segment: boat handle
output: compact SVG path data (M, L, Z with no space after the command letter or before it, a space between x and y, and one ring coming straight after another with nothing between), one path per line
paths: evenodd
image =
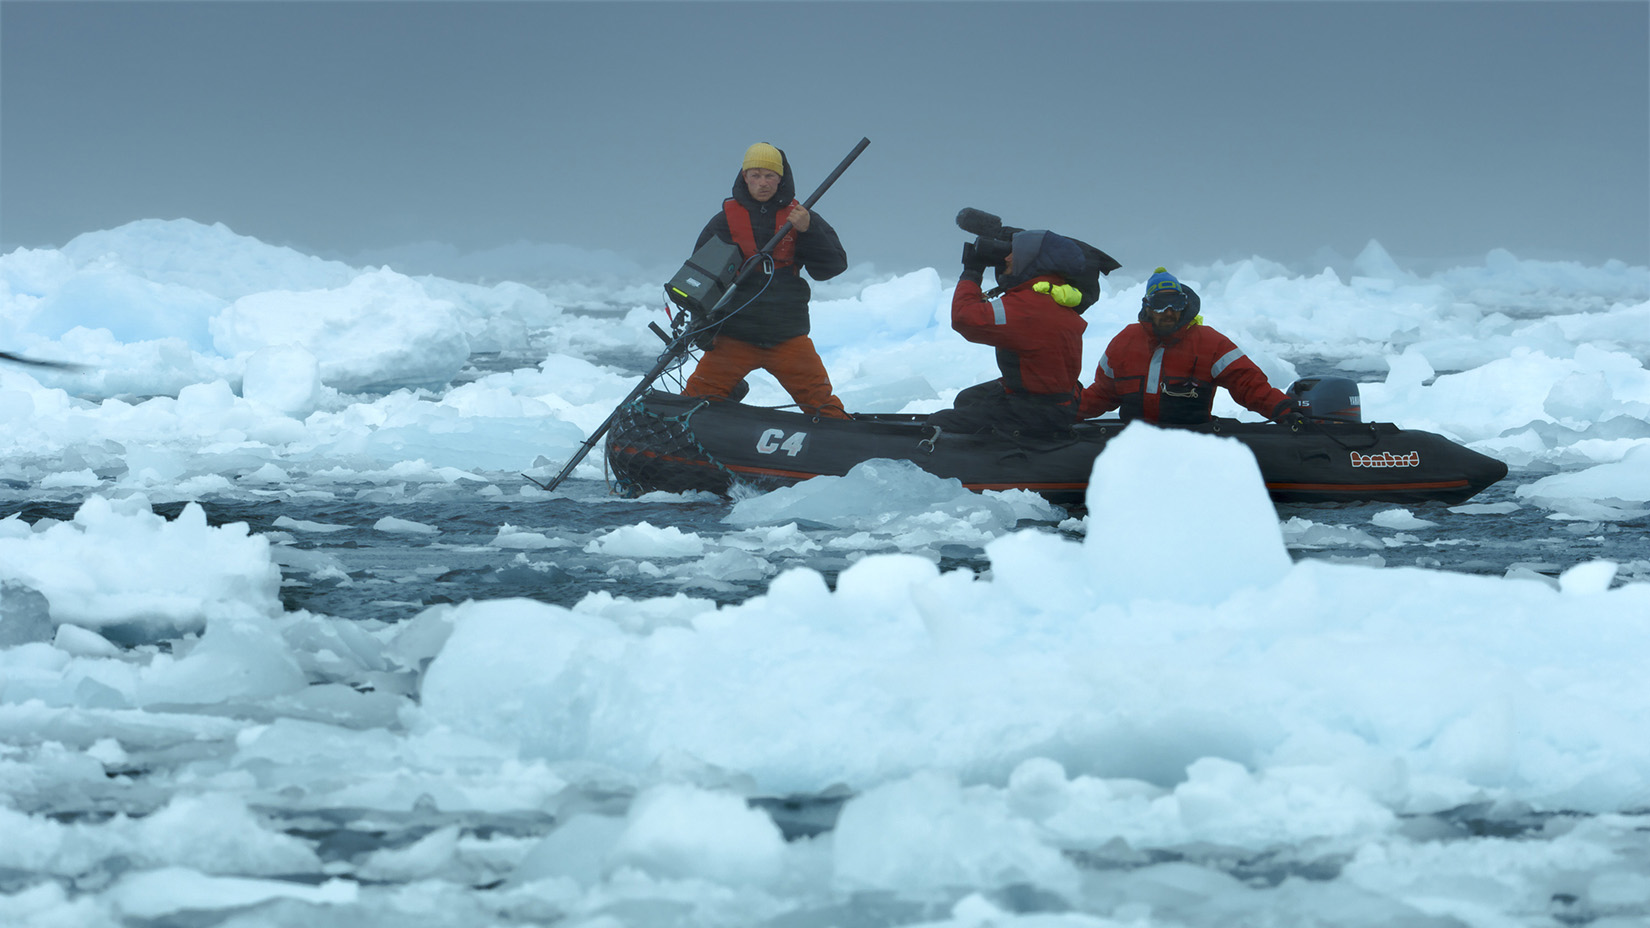
M930 426L934 432L929 438L919 441L919 446L931 454L935 449L935 445L942 432L942 428L937 425Z

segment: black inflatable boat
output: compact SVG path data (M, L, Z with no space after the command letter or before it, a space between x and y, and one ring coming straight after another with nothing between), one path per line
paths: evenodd
M903 459L941 477L956 478L973 491L1027 488L1062 506L1082 507L1094 460L1109 439L1124 429L1121 421L1100 419L1079 423L1070 437L1048 440L1001 434L935 434L919 414L860 414L849 420L817 419L799 412L650 391L621 409L605 442L608 466L620 493L707 491L727 496L737 482L766 490L823 475L844 475L855 465L873 458ZM1507 465L1433 433L1358 421L1313 420L1298 427L1218 419L1184 429L1238 439L1254 453L1272 499L1278 502L1463 502L1507 475Z

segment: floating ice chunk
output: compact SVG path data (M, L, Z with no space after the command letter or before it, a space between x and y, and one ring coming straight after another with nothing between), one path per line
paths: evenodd
M703 539L695 533L682 531L674 526L657 527L646 521L630 526L623 526L587 543L584 548L585 553L622 557L647 558L664 558L697 557L704 553L705 545Z
M1645 441L1629 449L1619 461L1596 465L1581 471L1553 474L1517 488L1517 496L1541 506L1586 519L1605 521L1625 521L1642 517L1650 507L1650 443Z
M307 572L313 580L334 580L347 583L349 575L348 569L337 556L319 548L300 548L291 544L291 536L287 536L284 540L276 538L276 533L270 533L265 536L279 542L272 555L275 561L285 569Z
M781 871L786 846L781 832L765 811L750 806L739 796L686 785L668 784L652 788L639 795L631 806L624 829L613 846L613 861L639 868L657 876L677 878L698 878L728 885L760 885L772 882Z
M1382 547L1381 542L1367 532L1347 526L1326 525L1299 517L1292 517L1281 524L1282 534L1290 548L1322 548L1344 546L1378 549Z
M40 519L33 528L21 519L19 514L15 513L0 520L0 539L20 539L30 537L36 529L43 530L52 524L56 524L58 520L50 519Z
M805 556L822 550L822 546L801 529L797 523L792 522L783 525L768 527L760 527L723 536L723 541L732 546L760 552L771 558L780 555Z
M1095 462L1087 494L1089 528L1083 545L1090 568L1088 584L1107 601L1124 602L1139 598L1161 599L1171 589L1177 602L1219 603L1240 588L1267 586L1282 578L1292 564L1254 455L1239 441L1177 430L1159 429L1136 421L1108 443Z
M1590 562L1579 564L1563 572L1559 578L1560 589L1566 594L1579 595L1601 593L1609 589L1617 573L1619 565L1612 561L1604 560L1596 560Z
M115 738L101 738L85 750L87 756L93 758L107 767L129 762L130 756Z
M0 647L9 647L25 643L52 640L53 633L49 602L41 592L23 583L6 581L0 583Z
M726 582L752 582L761 580L777 572L777 568L766 559L745 551L726 547L709 555L690 567L690 581L701 581L710 578Z
M1571 498L1561 499L1537 500L1542 505L1549 506L1553 510L1546 518L1557 521L1598 523L1603 522L1630 522L1641 518L1650 513L1650 509L1635 506L1623 507L1588 499Z
M284 484L290 481L291 477L287 471L281 467L272 463L265 463L253 471L240 477L238 482L248 485L273 485Z
M276 518L273 524L276 528L288 529L299 532L326 534L349 530L351 526L295 519L284 515Z
M307 681L288 647L273 629L254 620L209 619L205 634L188 654L178 659L160 654L142 673L136 700L142 704L172 703L193 705L253 701L302 689Z
M317 409L322 392L322 383L319 363L315 355L305 348L294 345L283 344L258 349L247 359L242 386L242 397L291 418L302 419Z
M618 817L580 813L567 819L528 852L511 874L510 883L518 884L559 877L571 879L585 886L593 885L607 873L614 847L626 829L626 820Z
M383 517L374 523L374 528L379 531L394 534L437 534L441 531L437 527L415 521L402 519L395 517Z
M192 867L206 873L273 876L320 871L321 861L303 840L269 828L239 798L223 793L194 794L181 791L164 807L134 823L134 843L146 858L168 864Z
M318 359L321 380L349 393L382 386L433 386L448 383L468 359L471 343L460 328L458 307L450 301L432 297L420 283L386 268L362 272L341 288L303 291L273 290L243 296L210 320L214 346L227 357L273 347L300 346Z
M40 481L40 487L46 488L93 487L98 486L103 482L90 468L73 471L58 472L45 475Z
M1393 827L1397 817L1328 768L1302 767L1279 767L1258 776L1231 760L1204 757L1187 768L1187 781L1177 786L1170 797L1159 800L1159 811L1174 809L1165 823L1185 830L1178 840L1205 841L1256 849L1278 844L1293 844L1310 837L1353 836L1371 837Z
M278 879L255 879L207 876L192 868L167 867L128 875L106 893L120 913L131 919L163 921L168 916L222 909L241 909L277 899L291 899L319 906L351 905L357 900L359 885L352 881L332 879L315 886Z
M189 502L171 522L153 512L146 497L136 496L116 501L95 495L84 502L71 522L51 524L24 537L0 536L0 579L16 579L39 591L50 602L52 619L92 629L123 644L154 635L169 636L202 629L208 616L227 618L271 617L282 612L279 597L280 571L272 559L268 539L250 533L245 522L210 526L201 505Z
M1617 405L1608 379L1603 370L1594 370L1572 372L1552 387L1543 403L1543 410L1555 419L1567 424L1584 427L1589 423L1606 419Z
M490 546L515 550L535 550L565 545L566 541L554 540L542 533L525 531L507 523L500 526L495 537L489 542Z
M79 657L115 657L121 652L119 648L98 633L70 624L63 624L58 627L52 643L57 649Z
M457 824L434 830L408 847L376 850L357 868L356 874L359 878L385 881L404 882L440 876L454 866L460 832Z
M1509 567L1504 573L1504 578L1510 580L1533 580L1556 589L1558 588L1558 582L1555 578L1548 576L1529 565L1516 564Z
M109 905L92 894L76 890L74 900L68 899L68 890L57 881L48 879L13 893L0 894L0 923L8 925L26 925L32 928L117 928L119 922L108 912Z
M802 521L882 533L931 532L931 540L963 534L975 542L981 533L996 534L1012 529L1022 518L1041 518L1054 522L1059 511L1039 498L1023 494L977 494L965 488L959 479L938 477L905 460L873 459L858 464L842 477L822 476L736 502L724 521L744 527Z
M1419 518L1413 514L1410 510L1402 508L1382 510L1371 517L1371 522L1380 527L1397 530L1415 530L1436 527L1437 523Z
M1449 507L1450 512L1461 514L1472 514L1495 515L1508 514L1517 511L1522 508L1517 502L1504 502L1502 503L1471 503Z
M111 229L82 233L67 243L60 252L80 268L115 266L143 279L186 286L225 300L270 289L338 286L348 282L357 272L342 262L323 259L236 233L222 223L204 223L189 219L142 219ZM167 330L158 327L146 333L149 337Z
M580 689L582 680L599 677L622 632L608 619L530 600L504 599L467 602L448 609L426 611L415 621L421 626L412 640L398 640L393 651L404 659L416 660L432 646L440 649L424 674L421 685L421 706L432 720L488 740L519 740L541 756L578 757L591 748L587 740L604 734L588 727L587 709L568 697Z
M1074 891L1078 880L1074 866L1057 849L1041 840L1033 823L1013 814L999 793L979 788L964 790L951 775L925 771L905 779L877 786L851 799L841 811L833 837L834 884L841 890L882 890L910 892L968 886L992 889L1020 882L1061 893Z
M573 607L574 612L604 617L628 631L643 632L665 625L689 626L701 621L715 622L719 614L713 601L678 593L670 597L652 598L637 600L616 596L606 591L595 591L588 594Z

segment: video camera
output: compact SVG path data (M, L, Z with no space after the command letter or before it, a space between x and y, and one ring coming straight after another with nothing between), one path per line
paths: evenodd
M959 228L976 236L974 246L975 254L994 266L1000 275L1003 271L1005 263L1012 251L1012 236L1023 229L1004 226L998 216L973 208L964 208L957 214L956 223Z

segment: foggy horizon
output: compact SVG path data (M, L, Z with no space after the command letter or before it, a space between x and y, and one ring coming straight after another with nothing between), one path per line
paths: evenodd
M732 185L744 147L760 139L786 150L803 200L863 135L872 143L815 208L839 230L851 262L893 272L931 265L949 273L965 236L951 220L966 205L997 213L1010 225L1054 229L1108 250L1133 274L1152 265L1260 258L1305 265L1327 252L1352 258L1372 239L1401 259L1476 259L1499 247L1526 258L1650 264L1650 13L1644 3L921 3L50 3L7 1L0 10L0 248L45 247L142 218L190 219L323 256L344 258L435 242L469 253L527 241L614 252L648 268L679 263Z

